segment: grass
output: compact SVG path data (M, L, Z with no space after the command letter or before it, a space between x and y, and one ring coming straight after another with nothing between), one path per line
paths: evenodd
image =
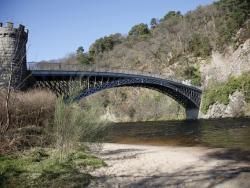
M53 131L52 129L54 142L55 147L59 149L64 152L68 152L70 148L73 148L78 145L78 142L91 142L100 143L105 136L106 132L107 123L99 119L96 115L95 111L87 111L83 108L78 105L79 104L73 103L65 104L62 99L58 99L56 104L55 111L54 121L53 126Z
M62 98L56 99L54 95L47 91L37 90L33 90L22 93L12 93L10 102L11 120L11 126L0 139L0 187L80 187L84 187L89 184L92 177L87 173L91 170L106 165L103 161L89 153L86 146L88 142L95 142L100 149L100 144L105 134L105 122L100 121L96 115L95 111L87 111L76 103L64 103ZM4 91L0 91L0 106L2 110L0 113L0 123L6 121L4 109ZM81 147L78 146L81 142Z
M6 156L0 156L0 187L67 187L83 187L89 184L92 177L86 173L86 169L93 169L106 165L103 161L89 153L86 149L80 148L82 149L72 150L66 155L62 156L62 153L58 150L50 148L33 148L33 149L19 153L14 155Z

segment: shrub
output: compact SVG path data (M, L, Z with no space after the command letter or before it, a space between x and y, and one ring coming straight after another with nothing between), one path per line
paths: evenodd
M250 75L248 74L243 74L237 78L233 77L229 78L229 80L225 83L215 85L208 89L203 92L202 105L202 110L205 114L206 113L210 105L214 104L216 102L227 104L229 103L229 95L233 93L237 90L238 90L244 93L247 102L250 102Z
M54 124L53 127L53 133L54 141L56 148L60 149L61 151L66 152L71 148L76 147L80 141L85 142L99 142L103 139L105 130L105 122L101 122L95 115L95 111L90 111L86 112L78 105L74 103L65 103L62 98L59 98L56 104Z
M45 134L46 129L45 129L53 118L54 112L55 99L55 95L48 91L35 89L25 92L11 93L10 100L9 108L10 114L10 125L8 129L1 135L0 144L0 152L7 152L11 150L18 150L25 147L29 147L37 145L43 145L48 139ZM6 114L5 101L6 93L2 90L0 93L0 124L6 124Z
M190 66L186 68L184 72L184 76L186 79L190 79L192 84L198 86L202 85L201 84L201 74L199 70L200 69L192 66Z
M210 45L208 37L206 37L196 33L197 34L193 34L189 42L189 45L188 50L196 56L202 57L206 57L211 55L212 49L211 45Z

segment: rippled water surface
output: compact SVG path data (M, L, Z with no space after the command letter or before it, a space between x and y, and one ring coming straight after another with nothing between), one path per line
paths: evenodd
M226 148L237 148L250 151L250 118L242 118L240 119L233 119L211 120L183 121L140 122L126 123L120 123L112 125L108 130L106 141L109 142L132 144L168 145L193 146L225 147Z

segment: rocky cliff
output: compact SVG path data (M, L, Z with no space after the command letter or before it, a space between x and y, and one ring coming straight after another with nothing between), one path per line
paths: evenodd
M202 77L203 82L202 86L204 90L208 89L213 90L213 83L225 83L232 76L236 78L244 73L247 75L250 73L250 20L248 20L246 25L237 32L235 39L237 42L237 48L235 49L231 46L227 48L224 54L217 52L213 52L211 58L210 63L201 63L200 69ZM227 96L229 99L229 103L227 104L220 103L217 101L210 106L206 114L201 113L200 116L202 118L218 118L231 117L250 116L250 103L245 99L250 97L249 89L246 91L241 91L241 92L237 90ZM248 84L244 87L250 88L249 82L245 82ZM246 75L246 80L248 78ZM239 86L239 88L244 86Z
M229 104L227 105L217 102L210 106L206 114L205 115L201 113L200 116L200 118L206 118L204 119L213 118L221 118L234 117L238 117L250 115L249 112L246 111L250 110L247 108L249 108L245 100L245 97L243 93L238 91L236 91L231 95L229 95Z

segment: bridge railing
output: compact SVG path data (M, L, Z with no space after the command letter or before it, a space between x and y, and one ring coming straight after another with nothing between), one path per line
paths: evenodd
M52 63L38 63L34 64L29 64L28 68L30 69L28 70L34 70L53 71L76 71L91 72L95 72L114 73L119 73L128 74L145 76L158 78L163 79L165 79L192 86L191 85L189 82L181 81L175 79L170 76L168 76L160 74L155 74L151 72L148 71L148 72L137 70L130 69L130 70L121 69L110 67L111 68L97 66L95 65L90 65L72 64Z

